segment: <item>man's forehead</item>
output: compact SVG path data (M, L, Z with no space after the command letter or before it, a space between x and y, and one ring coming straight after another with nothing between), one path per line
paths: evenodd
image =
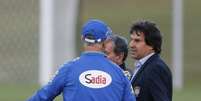
M138 36L143 36L145 34L143 32L139 31L133 31L132 35L133 34L134 34Z
M132 39L133 38L139 38L144 37L144 34L142 33L134 33L130 35Z

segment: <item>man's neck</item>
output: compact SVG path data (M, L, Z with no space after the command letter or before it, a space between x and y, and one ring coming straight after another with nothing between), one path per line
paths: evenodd
M101 47L101 46L97 44L98 45L93 44L95 45L90 45L84 46L84 50L87 51L103 51L103 47Z

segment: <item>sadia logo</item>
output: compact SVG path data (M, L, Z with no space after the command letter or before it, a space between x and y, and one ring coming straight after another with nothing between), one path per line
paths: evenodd
M112 80L111 76L107 73L103 71L97 70L90 70L86 71L82 73L81 74L79 77L80 83L84 85L85 86L89 87L90 88L103 88L109 85L111 85L109 84L113 81Z

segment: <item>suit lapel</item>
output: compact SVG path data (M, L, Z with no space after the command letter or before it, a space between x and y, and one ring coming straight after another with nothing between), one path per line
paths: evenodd
M142 71L144 71L145 68L149 66L146 66L153 61L155 57L156 59L158 56L158 54L155 54L149 58L142 66L134 77L132 81L131 80L131 84L132 84L136 81L137 77L141 75Z

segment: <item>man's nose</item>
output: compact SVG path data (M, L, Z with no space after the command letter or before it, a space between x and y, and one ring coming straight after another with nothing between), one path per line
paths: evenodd
M132 48L134 45L135 44L131 41L129 44L130 47Z

